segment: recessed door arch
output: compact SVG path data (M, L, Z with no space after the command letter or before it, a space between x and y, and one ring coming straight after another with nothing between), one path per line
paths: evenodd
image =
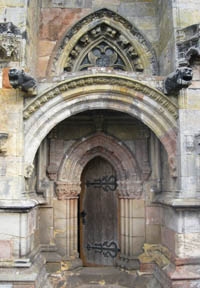
M34 158L37 150L40 144L53 127L68 117L87 110L100 109L108 109L126 113L140 120L154 132L161 142L167 151L170 170L172 176L177 176L176 163L176 138L178 129L177 122L178 113L176 105L169 99L159 91L129 77L104 73L95 75L86 75L66 80L61 82L52 88L38 96L24 108L25 130L24 129L25 153L24 158L27 166L32 164Z
M97 156L88 162L82 173L81 182L81 187L79 211L80 219L80 256L85 266L114 266L120 250L119 247L120 246L119 239L120 239L119 232L120 229L119 224L119 209L117 185L117 174L111 163L101 156Z

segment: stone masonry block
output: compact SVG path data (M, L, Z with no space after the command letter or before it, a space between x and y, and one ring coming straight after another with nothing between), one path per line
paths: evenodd
M131 201L131 210L130 217L137 218L135 217L144 218L145 214L145 204L144 200L139 200L136 199L132 200L128 200Z
M53 204L54 206L54 219L66 219L67 204L65 203L68 201L64 200L60 201L61 200L54 200Z
M161 208L159 207L155 207L155 206L153 207L146 207L146 224L161 224L162 219L161 216Z
M1 261L3 259L11 259L12 253L12 242L7 240L0 240L0 257Z
M152 224L150 225L146 225L146 243L155 244L160 244L161 242L161 226L156 224Z

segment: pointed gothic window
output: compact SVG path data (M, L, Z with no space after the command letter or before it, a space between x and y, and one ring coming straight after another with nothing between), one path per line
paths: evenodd
M143 72L144 68L142 62L138 53L129 40L120 32L112 28L108 25L102 24L93 29L81 37L71 52L65 63L64 71L81 71L86 70L91 67L109 67L115 70Z
M82 19L69 30L63 38L58 49L53 61L52 72L62 73L63 71L70 72L87 70L93 67L108 67L114 70L129 71L134 71L140 73L153 74L157 74L157 62L155 53L150 43L139 31L139 30L122 17L114 12L107 9L101 9Z

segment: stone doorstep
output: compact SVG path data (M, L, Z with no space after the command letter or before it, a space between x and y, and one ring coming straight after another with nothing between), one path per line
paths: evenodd
M127 288L124 286L120 286L115 284L113 285L102 285L104 286L100 285L89 284L87 285L81 285L80 288L103 288L101 287L108 288Z
M65 287L61 285L66 285L66 287L74 288L92 288L92 287L96 288L100 287L115 288L133 288L131 287L138 288L146 288L149 282L153 279L152 275L146 275L138 276L136 272L129 272L123 271L117 268L111 267L93 268L89 268L80 268L75 271L65 271L60 277L55 275L49 276L54 288L55 287Z

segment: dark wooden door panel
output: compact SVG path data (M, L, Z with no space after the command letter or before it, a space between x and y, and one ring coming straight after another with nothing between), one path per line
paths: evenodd
M83 190L81 196L81 203L80 208L82 213L81 226L81 256L85 265L113 265L117 255L116 248L118 245L118 200L116 192L116 175L115 171L108 161L100 157L95 157L86 167L83 176Z

